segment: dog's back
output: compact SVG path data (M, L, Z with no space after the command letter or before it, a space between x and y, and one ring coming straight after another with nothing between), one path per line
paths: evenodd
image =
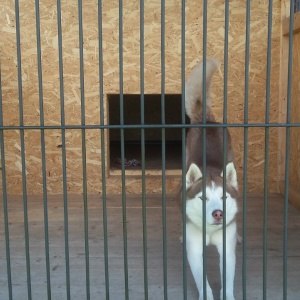
M224 129L221 127L216 127L219 123L215 122L215 119L211 109L210 87L211 83L211 78L219 66L219 61L209 58L206 61L206 86L207 90L206 95L206 120L205 124L212 125L217 125L214 127L207 127L205 131L206 133L206 165L210 167L217 168L221 172L223 169L223 149L224 151L223 142ZM203 87L203 62L200 62L194 69L186 84L185 99L186 112L190 119L192 124L200 124L204 123L202 119L203 103L202 97ZM186 146L186 158L187 170L192 162L201 167L203 166L203 128L199 127L195 127L190 129L187 135ZM231 145L231 140L229 131L226 129L226 159L225 163L232 162L233 160L233 153Z

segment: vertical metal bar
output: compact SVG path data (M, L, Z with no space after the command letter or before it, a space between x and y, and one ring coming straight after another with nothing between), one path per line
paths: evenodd
M206 270L207 266L206 260L207 256L206 245L206 200L205 202L206 196L206 131L207 127L203 126L202 129L202 147L203 157L202 170L203 182L202 180L203 188L203 195L202 208L203 218L202 222L203 230L203 285L203 299L206 300L207 298L207 293L206 278L207 274ZM206 67L207 45L207 0L204 0L203 3L203 77L202 88L203 86L202 95L203 102L202 109L202 121L204 125L206 122L206 96L207 92L206 87Z
M226 244L227 246L226 237L226 212L227 214L226 207L226 176L227 154L227 127L223 127L223 250L222 248L223 254L223 259L222 266L223 274L222 279L223 295L220 295L221 298L226 299ZM225 0L225 18L224 31L225 29L224 36L224 83L223 106L223 123L227 125L227 112L228 90L228 43L229 21L229 0Z
M183 263L183 299L187 300L187 266L186 243L186 166L186 130L183 126L181 131L182 137L182 191L181 195L182 201L182 235L183 257L182 256ZM181 10L182 8L181 15L181 86L182 96L181 111L181 115L182 125L186 124L185 113L185 0L181 0Z
M29 242L28 212L27 196L26 177L25 147L25 140L24 133L25 135L24 129L20 129L20 138L22 173L22 186L24 214L24 224L25 244L26 260L27 282L27 287L28 299L32 299L31 282L30 257ZM19 116L20 126L24 126L23 113L23 104L22 81L21 51L20 27L19 6L19 1L15 0L15 6L16 28L16 34L17 54L18 76L18 87L19 109Z
M82 144L82 164L83 186L84 224L85 248L85 253L86 275L86 294L87 300L91 299L90 298L90 273L89 250L89 234L88 211L87 186L87 181L86 158L86 139L85 128L81 128ZM85 126L85 101L84 78L84 71L83 36L83 32L82 9L82 1L78 0L78 9L79 31L79 41L80 63L80 87L81 109L81 125Z
M64 223L65 245L65 253L66 275L66 291L68 300L71 298L70 293L70 265L69 252L68 213L68 206L67 183L67 174L66 167L67 169L66 156L66 139L65 118L64 95L64 82L63 63L62 40L62 26L61 21L62 23L61 10L61 1L57 0L57 13L58 35L58 44L59 66L60 93L61 130L62 140L62 166L63 188L63 194L64 216Z
M283 261L283 300L287 300L287 266L288 244L288 206L289 184L290 158L290 127L288 126L291 121L291 114L292 80L292 74L293 52L293 39L294 17L294 0L290 0L290 7L289 40L288 63L288 81L287 102L286 137L286 143L285 148L286 146L285 169L285 179L284 202L284 226Z
M124 128L121 126L124 125L124 106L123 83L123 1L119 0L119 57L120 87L119 85L120 91L120 122L121 128L120 126L121 140L121 163L122 185L122 204L123 226L123 239L124 261L124 265L125 287L125 299L129 299L129 295L128 272L128 257L127 234L127 217L126 196L126 192L125 169L125 147Z
M244 156L243 163L244 167L243 174L243 248L242 271L243 296L243 300L246 300L247 296L246 294L247 292L246 286L247 280L247 237L246 239L247 231L247 173L248 167L247 169L248 147L248 127L244 126ZM246 7L246 25L245 56L245 81L244 110L244 123L248 125L248 106L249 84L249 65L250 43L250 5L251 1L247 0Z
M148 272L147 249L147 211L146 190L146 186L145 181L146 183L145 164L145 131L144 127L141 131L141 150L142 172L142 208L143 230L143 253L144 275L144 299L147 300L148 298ZM144 125L145 123L145 111L144 104L145 106L144 87L144 1L142 0L140 2L140 90L141 96L140 94L141 112L141 124Z
M104 247L105 280L106 298L107 300L110 299L109 282L109 277L108 254L108 240L107 217L107 213L106 182L105 145L105 132L103 128L101 128L101 155L102 177L102 198L103 220L103 225ZM99 85L100 91L99 89L100 101L100 123L102 127L104 124L104 90L103 59L103 41L102 18L102 0L98 0L98 29L99 51Z
M268 239L267 241L268 223L268 189L269 167L269 134L270 128L265 126L265 157L264 180L264 205L263 228L263 300L267 300L267 245ZM272 31L272 0L269 0L268 15L268 27L267 50L267 68L266 75L267 77L266 82L266 100L265 123L269 125L270 113L270 85L271 69Z
M2 181L2 186L3 208L4 217L5 239L5 247L7 274L8 286L8 290L9 300L13 299L12 287L11 264L10 248L9 229L8 205L7 197L6 180L6 170L5 157L4 136L4 132L2 128L0 131L0 143L1 159ZM3 109L2 94L1 61L0 62L0 126L3 127Z
M44 129L41 129L41 146L42 168L43 195L44 215L44 223L45 245L45 253L46 267L47 289L47 294L48 300L52 299L51 298L51 287L50 264L49 241L48 216L48 207L47 186L46 163L45 135ZM37 50L38 76L39 94L39 99L40 121L40 126L44 126L44 115L43 92L42 65L41 50L40 25L40 21L39 0L35 0L36 18L36 28Z
M168 266L167 261L167 222L166 217L167 219L166 204L166 171L166 139L165 128L162 128L161 136L162 138L162 218L163 224L162 222L163 228L163 267L164 289L164 299L168 300L168 285L167 270ZM161 3L161 124L165 126L165 0L162 0Z

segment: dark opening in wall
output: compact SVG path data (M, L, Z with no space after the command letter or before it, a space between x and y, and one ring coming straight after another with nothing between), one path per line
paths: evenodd
M162 128L145 128L145 166L146 170L162 170ZM166 170L181 170L182 166L182 128L166 128L165 133L166 161ZM133 129L124 129L125 165L126 169L133 170L141 170L141 128L135 128ZM123 113L125 125L141 124L141 99L140 95L132 94L125 94L123 97ZM145 124L162 124L161 94L148 94L144 96L144 116ZM182 100L180 94L167 94L165 97L165 114L164 116L166 124L182 124ZM110 129L109 137L110 157L110 170L121 170L121 138L120 129ZM109 118L109 125L120 125L120 94L108 94ZM186 124L190 122L186 116Z

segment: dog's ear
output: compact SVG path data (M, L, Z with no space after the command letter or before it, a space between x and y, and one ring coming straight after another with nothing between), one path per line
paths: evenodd
M232 186L236 189L238 189L237 175L235 167L233 162L229 162L226 166L226 181ZM223 170L221 173L221 177L223 177Z
M200 169L196 164L192 163L190 166L186 175L186 189L187 189L194 184L194 183L202 178L202 173Z

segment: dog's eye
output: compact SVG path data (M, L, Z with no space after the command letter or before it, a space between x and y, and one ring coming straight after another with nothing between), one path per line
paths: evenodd
M203 202L204 197L203 196L199 196L199 197ZM206 196L206 200L208 200L208 198Z
M222 201L224 198L222 195L221 197ZM226 195L225 198L226 199L229 197Z

